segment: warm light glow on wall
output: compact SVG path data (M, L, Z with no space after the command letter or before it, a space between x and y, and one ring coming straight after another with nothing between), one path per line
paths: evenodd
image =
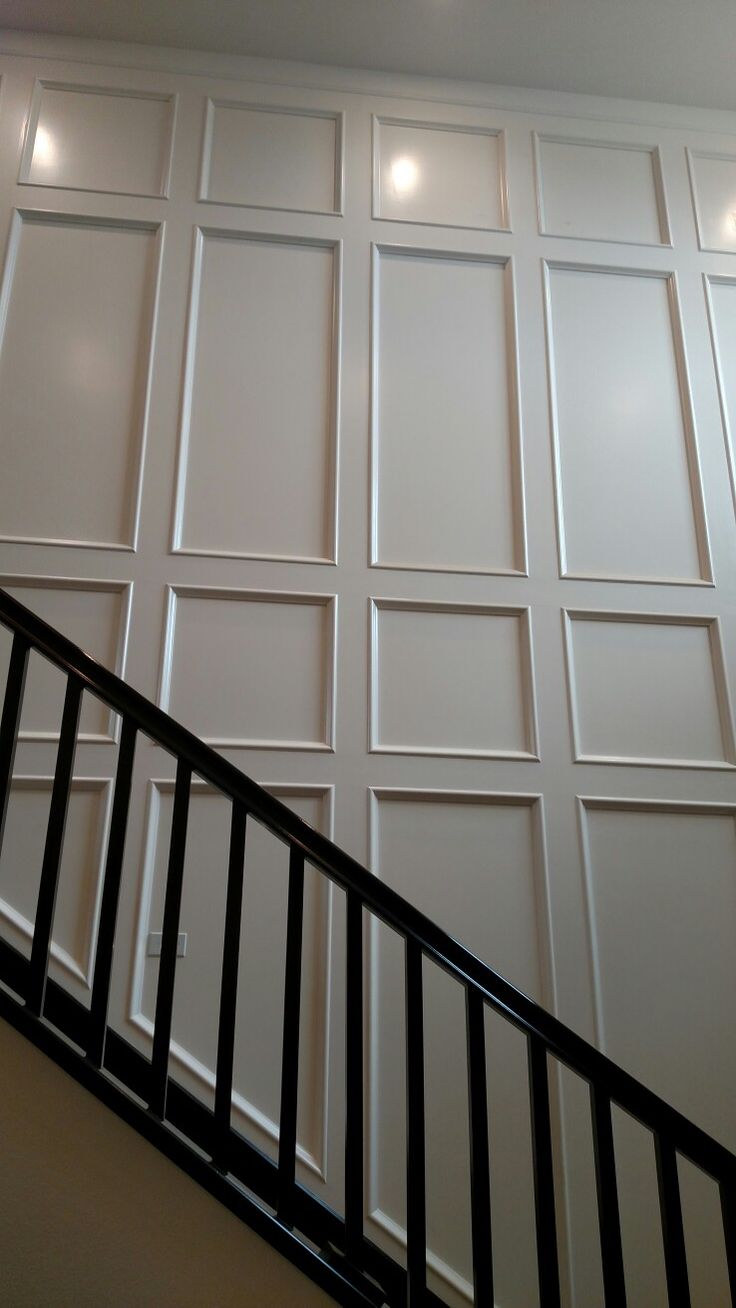
M390 172L393 187L397 195L402 196L410 194L416 188L419 177L419 170L414 160L407 156L402 156L392 161Z
M33 162L45 167L49 167L54 163L56 155L56 147L51 133L46 129L40 126L36 129L33 156Z

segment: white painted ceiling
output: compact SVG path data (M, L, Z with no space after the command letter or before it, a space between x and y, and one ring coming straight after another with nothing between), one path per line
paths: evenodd
M349 66L731 109L736 109L736 0L0 0L0 27Z

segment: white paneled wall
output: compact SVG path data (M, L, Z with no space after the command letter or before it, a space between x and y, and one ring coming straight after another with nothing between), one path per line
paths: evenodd
M733 699L736 656L736 116L248 63L127 52L11 39L0 74L0 583L164 706L523 987L732 1147L736 1147L736 810ZM283 849L253 828L248 841L234 1120L261 1148L274 1151L277 1129L286 868ZM300 1168L331 1204L342 1204L344 901L314 879L308 884L299 1121ZM427 969L429 1258L436 1289L460 1306L471 1293L462 998L446 978ZM194 785L186 870L171 1068L200 1095L211 1096L228 819L223 800ZM157 964L147 938L160 929L174 762L141 742L127 862L113 1016L128 1038L148 1049ZM374 927L370 940L368 1233L400 1258L404 1239L402 950L390 931ZM54 967L81 997L86 993L118 726L99 704L85 702L54 938ZM488 1017L498 1308L536 1305L524 1056L518 1037ZM38 659L32 669L0 875L0 929L25 949L61 711L61 681ZM580 1308L602 1304L586 1099L567 1075L555 1104L567 1300ZM656 1308L666 1295L652 1216L650 1145L618 1122L631 1302ZM695 1303L725 1304L722 1247L701 1221L713 1197L701 1177L687 1182Z

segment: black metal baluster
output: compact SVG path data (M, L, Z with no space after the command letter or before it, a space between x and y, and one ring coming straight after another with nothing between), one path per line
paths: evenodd
M17 634L13 638L11 654L7 676L2 715L0 719L0 848L2 840L12 777L18 730L21 714L30 647L24 638Z
M557 1238L548 1072L546 1047L538 1037L530 1034L528 1041L529 1073L537 1250L540 1308L560 1308L560 1286Z
M345 1215L347 1256L356 1266L360 1266L363 1237L364 1181L363 1106L363 909L362 902L354 891L347 891L346 991L346 1134L345 1157Z
M658 1133L655 1137L655 1151L664 1247L666 1279L669 1308L690 1308L691 1304L680 1194L676 1149Z
M231 822L219 1015L214 1116L215 1126L212 1156L213 1163L222 1170L227 1170L230 1131L238 980L247 816L245 807L233 800Z
M720 1193L725 1245L730 1290L733 1304L736 1305L736 1177L730 1182L720 1181Z
M164 910L151 1065L149 1108L159 1118L165 1117L178 938L191 781L191 767L183 760L179 758L177 766Z
M87 1057L98 1068L103 1065L112 962L129 807L137 728L130 718L123 718L101 902L90 1010L89 1034L87 1044Z
M285 1225L293 1226L294 1192L296 1149L301 988L302 941L304 886L304 856L298 848L292 846L290 852L284 999L284 1008L278 1170L278 1216Z
M425 1101L422 951L420 944L410 937L406 941L406 1099L407 1169L407 1308L416 1308L424 1302L426 1291L426 1218Z
M491 1208L486 1060L484 1003L480 993L468 987L466 991L467 1043L468 1063L471 1196L471 1220L475 1303L478 1308L492 1308L494 1301L493 1259L491 1233Z
M610 1098L592 1082L590 1086L594 1152L604 1293L605 1308L626 1308L626 1296L614 1146Z
M52 930L72 775L83 687L81 682L71 675L67 682L54 777L39 888L26 996L26 1009L39 1018L42 1013L47 979Z

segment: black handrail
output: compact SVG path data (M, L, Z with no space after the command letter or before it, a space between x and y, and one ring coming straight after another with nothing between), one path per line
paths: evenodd
M426 1226L422 961L428 957L464 986L466 992L471 1156L472 1242L476 1303L492 1303L493 1269L490 1241L490 1191L485 1068L480 1053L486 1003L525 1034L528 1046L540 1302L555 1308L560 1298L550 1116L549 1057L554 1057L590 1084L605 1303L623 1308L625 1296L611 1112L615 1103L654 1132L670 1304L690 1303L676 1157L681 1154L713 1178L720 1188L731 1293L736 1297L736 1156L512 985L413 906L202 741L0 589L0 620L14 635L0 730L0 841L7 806L29 651L36 650L67 675L67 687L30 962L0 943L0 978L25 1000L22 1015L0 991L0 1011L147 1134L181 1162L181 1140L169 1141L166 1123L173 1123L208 1153L211 1160L205 1183L233 1206L226 1173L241 1180L277 1213L254 1218L242 1194L236 1201L246 1218L346 1303L438 1304L426 1285ZM347 892L346 1179L344 1220L313 1197L295 1180L296 1115L304 860ZM279 1159L275 1165L230 1130L234 1020L246 821L251 816L290 847ZM365 912L394 928L406 942L407 1076L407 1269L403 1269L369 1243L363 1231L363 1035L362 933ZM225 922L214 1112L193 1104L168 1074L179 915L191 778L194 773L233 802ZM171 753L177 766L152 1053L149 1064L106 1025L110 972L135 745L141 732ZM90 1010L83 1009L48 979L49 944L81 696L86 689L121 716L122 728L100 914ZM101 1069L113 1072L149 1105L143 1119L136 1104L122 1108ZM296 1254L291 1242L294 1227L326 1250L316 1271L312 1250ZM86 1056L75 1063L65 1043L57 1049L48 1021L80 1044ZM201 1158L192 1169L202 1179Z

